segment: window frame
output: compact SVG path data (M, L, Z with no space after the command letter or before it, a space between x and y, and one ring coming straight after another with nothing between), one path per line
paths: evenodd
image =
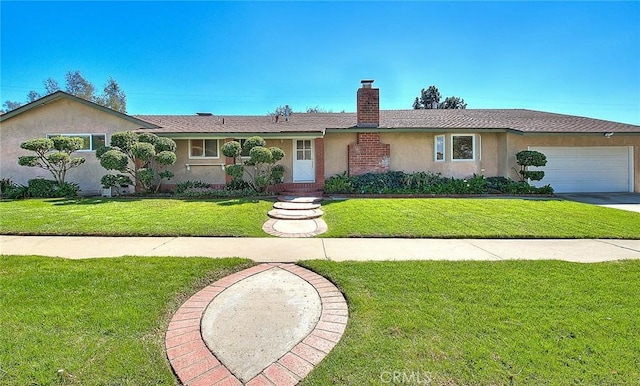
M446 160L446 136L445 134L441 134L439 135L435 135L434 138L434 162L445 162ZM442 159L438 159L438 139L442 137Z
M189 151L189 159L220 159L220 143L219 139L215 138L192 138L194 139L189 139L188 143ZM206 141L216 141L216 156L206 156ZM202 145L202 156L192 155L192 149L193 145L192 144L193 141L201 141Z
M75 152L95 152L99 148L94 146L94 136L104 136L104 145L102 146L107 146L107 134L105 133L57 133L55 134L46 134L46 138L48 139L59 136L66 137L78 137L82 138L87 137L89 138L89 149L80 149Z
M471 134L451 134L451 142L450 146L451 156L451 162L472 162L476 161L477 157L476 150L476 137L475 132ZM471 137L471 158L454 158L454 153L455 155L454 149L455 137Z

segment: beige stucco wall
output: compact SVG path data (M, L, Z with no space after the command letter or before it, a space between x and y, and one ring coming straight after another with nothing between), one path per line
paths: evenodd
M18 165L17 160L19 156L35 154L20 148L20 143L32 139L44 137L48 134L106 134L106 143L108 144L113 133L121 131L139 129L140 126L116 116L68 99L60 99L45 105L34 108L24 113L11 118L0 124L0 179L8 178L17 183L26 184L29 179L40 177L48 179L54 179L52 175L46 170L39 168L31 168ZM66 180L80 184L81 194L88 195L99 194L101 186L100 179L108 171L101 167L94 152L89 151L75 152L73 156L80 156L86 159L84 164L69 171Z
M436 133L415 133L399 132L397 133L381 133L381 142L389 144L391 153L390 170L408 172L427 171L438 173L448 177L465 177L475 174L483 174L488 176L498 175L501 154L504 150L501 144L500 134L493 133L481 134L475 133L476 160L470 161L452 161L450 148L451 134L447 133L445 138L446 158L444 162L434 162L434 142ZM346 171L348 167L348 145L356 141L356 133L330 133L325 136L325 177L329 177ZM482 156L479 155L482 147Z
M177 160L175 164L169 168L175 175L169 182L171 184L176 184L187 181L193 181L197 180L213 184L224 184L226 181L226 173L221 165L225 165L225 158L220 149L225 142L225 138L218 138L218 150L219 158L211 159L189 159L189 139L174 139L177 146L176 154ZM285 166L285 173L284 178L286 182L292 182L292 165L293 143L292 139L266 139L266 147L280 147L285 153L285 157L278 163Z
M617 133L610 138L607 138L600 134L596 135L526 135L508 134L507 139L508 156L503 168L508 170L509 174L512 178L517 178L516 173L512 168L516 166L515 154L522 150L526 150L530 147L543 146L556 146L560 147L571 146L579 147L598 146L633 146L634 184L634 192L640 192L640 136L634 135L624 135Z

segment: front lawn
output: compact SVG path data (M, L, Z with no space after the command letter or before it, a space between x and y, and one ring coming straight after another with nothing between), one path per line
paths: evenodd
M174 385L176 381L166 357L164 346L164 337L170 317L186 298L211 282L250 265L250 261L239 259L169 258L130 257L126 258L79 260L68 260L30 256L0 256L0 385Z
M112 236L221 236L262 237L267 236L262 229L262 225L268 218L267 213L272 207L273 201L242 199L196 200L182 199L113 199L94 198L90 199L33 199L9 201L0 201L0 233L7 234L48 235L89 235Z
M640 297L637 292L640 281L640 261L623 261L587 265L554 261L456 262L392 262L340 263L324 261L304 261L303 265L333 280L345 294L349 305L350 319L343 339L317 368L303 381L301 385L373 385L394 383L440 385L636 385L640 377Z
M574 384L625 385L640 380L640 297L636 296L640 276L640 260L587 264L547 261L455 262L349 262L307 261L301 264L331 279L345 293L351 314L343 339L301 384L306 385L371 385L396 383L445 385ZM72 384L85 385L173 385L177 382L167 362L163 341L170 316L188 296L216 279L250 265L249 261L238 259L164 258L130 257L109 259L69 260L31 256L0 256L0 385Z
M351 199L343 201L324 201L322 207L325 212L323 219L328 223L328 231L320 237L398 237L421 238L617 238L640 239L640 214L568 201L482 198L432 198L428 199ZM0 234L50 235L158 236L213 236L270 237L261 230L274 201L238 199L198 200L172 199L39 199L0 201Z
M477 198L434 198L430 199L352 199L341 201L327 201L323 202L324 218L328 225L328 232L321 237L398 237L421 238L613 238L640 239L640 214L632 212L561 200L505 199Z

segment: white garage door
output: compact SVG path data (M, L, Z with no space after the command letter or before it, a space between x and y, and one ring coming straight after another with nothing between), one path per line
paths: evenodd
M610 147L533 147L529 149L541 152L547 156L547 165L539 169L545 171L544 179L533 183L537 186L550 184L556 193L581 192L632 192L632 156L633 148L628 146L612 146Z

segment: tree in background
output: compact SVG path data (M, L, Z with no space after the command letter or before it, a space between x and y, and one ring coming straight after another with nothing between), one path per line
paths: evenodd
M110 76L101 95L96 95L96 90L94 85L82 76L80 71L68 71L65 77L65 91L70 94L83 99L87 100L126 114L126 97L125 93L120 87L116 80ZM45 90L45 95L49 95L61 89L56 79L48 78L43 83ZM13 110L21 106L21 102L7 100L3 104L2 113ZM44 96L35 90L31 90L27 95L27 103L32 102Z
M35 152L36 156L22 156L18 157L18 162L20 166L34 167L38 167L49 171L53 176L60 187L65 183L66 173L71 169L79 166L85 162L85 158L79 157L72 158L70 154L84 147L84 139L77 137L69 137L58 136L50 138L40 138L27 141L20 144L20 148Z
M438 106L438 108L445 109L466 109L467 105L464 101L464 99L455 96L451 96L451 97L444 98L446 99Z
M173 140L150 133L138 133L127 131L115 133L111 136L110 147L104 146L96 151L96 155L105 169L127 174L135 181L135 185L145 191L158 191L163 179L169 180L175 175L166 168L175 163L177 159L175 153L176 145Z
M95 102L98 100L95 94L95 88L93 84L89 81L84 78L78 70L67 72L65 77L66 81L66 92L77 97L90 101Z
M124 92L120 87L116 80L109 76L107 83L104 87L102 96L97 98L96 103L120 112L126 113L126 96Z
M462 98L453 96L445 98L444 102L440 102L441 98L441 94L436 86L432 85L426 89L422 89L419 97L416 97L413 104L413 109L466 109L467 105Z

